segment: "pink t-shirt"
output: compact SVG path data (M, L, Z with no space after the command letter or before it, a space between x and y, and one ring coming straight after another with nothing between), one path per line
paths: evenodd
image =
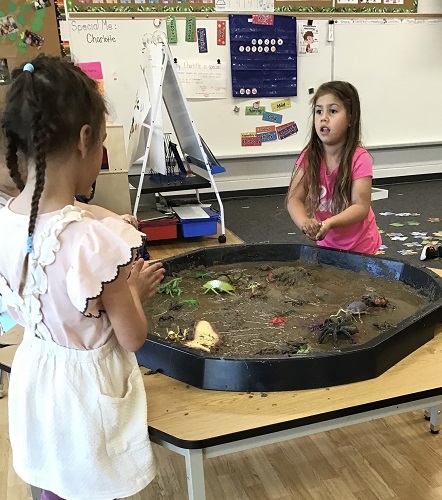
M374 213L371 207L367 216L363 221L344 227L331 229L323 240L317 242L318 246L347 250L369 254L374 254L378 251L381 244L381 238L376 223ZM324 160L320 168L320 204L318 209L313 216L319 221L323 221L333 216L331 210L331 206L335 182L337 176L339 165L337 165L329 175L327 172L327 168ZM358 147L354 153L352 165L352 180L358 179L369 176L372 177L372 163L370 155L365 149ZM308 168L306 154L305 150L299 157L296 163L299 167L306 171Z

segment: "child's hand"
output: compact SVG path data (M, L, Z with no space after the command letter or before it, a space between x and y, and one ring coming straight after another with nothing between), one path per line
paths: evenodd
M129 286L135 288L141 302L143 302L152 297L157 293L159 284L163 279L165 271L161 262L157 262L150 264L146 262L142 259L138 259L133 265L128 281Z
M133 215L127 214L123 214L125 215L121 215L120 218L127 223L132 225L135 229L138 229L138 221Z
M316 236L321 227L321 224L315 219L309 219L302 225L301 229L304 234L310 239L314 241L316 241Z
M323 240L331 228L332 228L330 223L328 219L326 219L326 220L322 222L318 231L315 236L315 239L318 241Z

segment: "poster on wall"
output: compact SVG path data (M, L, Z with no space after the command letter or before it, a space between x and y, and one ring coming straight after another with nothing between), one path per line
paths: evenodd
M301 24L299 31L299 54L317 54L319 51L319 31L318 27L308 22Z
M229 15L232 86L232 97L281 97L297 95L297 56L296 33L296 18L291 16L257 15Z

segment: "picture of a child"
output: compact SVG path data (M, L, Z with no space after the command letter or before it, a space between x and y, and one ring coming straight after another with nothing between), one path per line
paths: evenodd
M314 35L312 31L306 31L303 36L304 40L306 43L306 53L313 53L313 49L310 45L314 43Z

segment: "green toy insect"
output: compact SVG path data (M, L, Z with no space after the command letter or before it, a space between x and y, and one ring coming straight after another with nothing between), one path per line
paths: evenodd
M214 278L214 277L213 273L207 272L203 272L197 271L195 274L195 278L201 279L208 278Z
M183 291L183 290L179 285L180 281L181 283L182 278L173 278L167 282L159 285L159 293L164 293L170 295L171 297L176 296L180 296Z
M233 286L226 282L219 280L210 280L204 284L202 288L205 289L204 294L208 292L209 291L211 291L216 294L219 294L219 292L224 292L233 295L235 290Z
M185 305L192 306L196 306L198 304L198 300L194 299L185 299L180 302L180 304Z

